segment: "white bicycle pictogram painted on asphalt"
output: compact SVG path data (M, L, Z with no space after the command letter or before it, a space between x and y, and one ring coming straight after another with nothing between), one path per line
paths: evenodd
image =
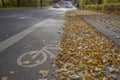
M33 51L30 51L26 53L21 55L17 60L17 64L24 67L34 67L43 64L47 60L48 55L50 55L51 58L56 58L56 56L48 50L60 50L60 47L59 46L47 45L43 47L41 50L38 51L34 51L35 54L31 55L32 52L33 52ZM23 65L23 61L22 61L25 57L30 57L30 60L33 60L39 56L42 56L43 59L39 62L38 63L32 63L27 65ZM49 54L47 55L47 54ZM42 55L41 55L42 54ZM31 56L30 55L31 55Z

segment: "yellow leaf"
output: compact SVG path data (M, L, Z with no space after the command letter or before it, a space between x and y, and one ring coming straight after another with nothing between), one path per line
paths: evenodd
M31 62L27 60L22 63L24 65L29 65Z
M0 79L2 80L8 80L8 78L9 77L5 76Z
M39 74L43 76L47 76L49 74L49 70L41 70L40 69Z

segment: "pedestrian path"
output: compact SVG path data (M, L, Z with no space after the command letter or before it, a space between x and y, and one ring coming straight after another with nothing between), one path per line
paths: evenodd
M79 17L85 21L90 25L96 29L102 34L106 37L114 42L116 46L120 49L120 16L119 15L111 14L101 13L89 11L82 10L80 11L76 11L76 13Z

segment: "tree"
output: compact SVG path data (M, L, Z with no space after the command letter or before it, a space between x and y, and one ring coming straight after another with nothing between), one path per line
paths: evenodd
M28 6L30 6L30 1L32 0L28 0Z
M40 0L40 4L42 8L42 5L43 1L41 0Z
M14 6L18 6L16 5L17 1L15 0L9 0L8 4L9 2L9 6L16 7Z
M102 4L102 0L98 0L98 4Z
M4 0L1 0L2 4L2 7L6 7L5 6Z
M20 7L20 0L17 0L17 7Z
M120 0L103 0L104 3L116 3L120 2Z
M102 1L104 0L79 0L80 4L85 5L98 4L102 4Z

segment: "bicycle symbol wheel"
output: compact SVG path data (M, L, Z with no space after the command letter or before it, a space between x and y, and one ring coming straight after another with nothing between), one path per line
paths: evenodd
M52 53L49 50L60 50L60 47L59 46L47 45L42 48L40 51L29 51L29 52L27 52L27 53L23 54L17 59L17 64L24 67L34 67L37 66L43 63L47 60L48 55L52 58L56 58L56 56ZM24 57L25 59L29 59L30 61L25 62L28 63L25 65L23 64L23 61L24 61ZM37 63L34 60L36 60L38 58L38 60L41 59L40 61L38 61ZM35 53L31 55L31 53ZM30 62L30 61L33 61L33 62ZM48 50L48 49L50 49ZM47 54L49 54L47 55Z
M35 57L41 53L42 54L42 58L43 58L40 62L36 63L32 63L25 65L23 65L23 58L26 57L30 56L30 55L33 51L30 51L20 56L17 60L17 64L24 67L34 67L39 65L43 63L47 60L47 54L46 53L42 51L43 52L39 51L35 51L36 52L31 58L31 60L37 58Z

